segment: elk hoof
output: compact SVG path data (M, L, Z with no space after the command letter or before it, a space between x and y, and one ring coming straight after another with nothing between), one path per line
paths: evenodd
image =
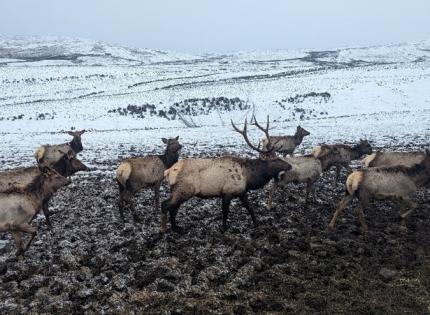
M17 262L18 261L22 261L24 257L23 254L24 256L24 251L22 250L18 250L15 255L16 255Z
M406 226L407 225L401 224L400 227L400 232L403 234L407 233L409 230Z
M167 216L163 214L161 217L160 232L164 234L167 230Z

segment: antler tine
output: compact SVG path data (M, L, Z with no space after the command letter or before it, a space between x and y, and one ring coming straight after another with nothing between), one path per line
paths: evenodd
M267 115L266 127L265 128L260 125L256 119L255 115L253 115L252 121L253 119L253 124L262 131L264 132L268 140L269 138L269 129L270 125L269 120L269 115Z
M272 145L269 133L270 125L269 115L267 115L266 126L265 128L260 125L256 119L255 115L254 113L252 120L253 118L253 124L262 131L263 131L265 135L267 140L267 144L266 146L267 150L263 153L270 153L275 149L274 145Z

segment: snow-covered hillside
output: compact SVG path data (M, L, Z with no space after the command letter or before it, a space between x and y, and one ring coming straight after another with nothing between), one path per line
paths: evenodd
M404 146L427 143L430 133L430 41L376 47L348 48L326 51L277 51L195 55L143 49L132 49L88 40L46 37L30 37L8 38L0 36L0 129L3 145L0 149L1 168L33 163L32 153L39 144L65 142L69 137L59 131L84 128L90 131L83 136L84 147L83 158L88 164L99 167L106 162L114 162L131 148L137 154L160 150L160 137L180 135L184 146L184 155L213 148L230 152L240 150L243 141L230 127L230 118L239 123L254 110L260 120L270 114L273 129L271 134L291 134L299 123L312 133L306 138L301 150L307 150L316 144L324 142L355 141L360 138L368 138L377 146L397 145ZM261 135L254 130L252 136L256 142Z

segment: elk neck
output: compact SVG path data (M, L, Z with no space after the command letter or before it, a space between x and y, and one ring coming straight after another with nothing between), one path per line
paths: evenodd
M416 185L421 187L430 184L430 160L428 159L424 159L421 163L417 164L416 163L413 167L407 168L406 172L408 176L410 176L415 183Z
M350 149L350 152L351 156L350 156L352 160L358 159L360 157L364 154L360 145L358 144L354 146Z
M304 135L300 133L297 130L296 132L293 137L294 137L294 142L296 146L300 145L303 140L304 136Z
M168 150L170 149L168 148L166 148L165 153L162 155L158 155L158 156L162 161L166 169L170 168L170 167L178 161L179 157L179 151Z
M267 184L273 177L269 170L269 161L260 159L246 159L244 164L246 171L246 176L247 190L255 190L261 188Z
M69 144L72 150L76 153L78 153L82 151L83 149L82 143L80 137L74 136L72 140L72 141L69 142Z
M44 199L50 196L44 192L44 183L45 179L43 175L41 173L40 175L36 177L36 178L27 188L26 193L28 197L30 197L34 205L38 207L42 205L43 198Z

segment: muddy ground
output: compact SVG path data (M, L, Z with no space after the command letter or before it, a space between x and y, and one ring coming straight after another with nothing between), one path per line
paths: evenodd
M361 235L353 209L349 208L339 220L337 232L327 232L327 226L336 205L343 194L343 185L331 186L333 173L325 174L317 184L316 198L304 207L304 193L300 187L292 186L275 196L275 208L269 211L264 208L268 189L250 193L260 225L254 229L246 210L237 202L233 203L229 218L230 230L222 235L220 201L193 199L182 206L178 215L178 222L184 230L181 235L169 231L164 235L159 234L159 215L152 208L152 191L144 191L134 200L142 222L134 223L129 212L125 226L120 222L117 204L117 189L112 172L90 172L75 177L73 184L58 192L51 204L53 229L49 231L41 214L33 223L38 229L38 236L23 260L17 262L14 256L15 247L9 235L0 235L0 313L64 313L225 314L265 313L276 314L292 313L307 314L428 314L430 310L430 190L419 191L416 196L419 206L407 222L410 232L402 233L399 228L398 212L388 203L376 203L374 209L367 209L366 214L369 230L367 235ZM163 188L162 199L168 194Z

